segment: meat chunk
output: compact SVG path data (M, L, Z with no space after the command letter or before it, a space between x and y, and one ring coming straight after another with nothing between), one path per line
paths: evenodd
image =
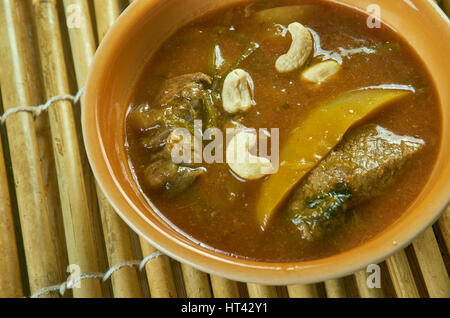
M193 168L182 166L178 166L177 173L171 178L168 181L165 185L165 189L173 193L180 193L184 191L194 183L198 177L202 175L205 171L205 169L201 167L199 168Z
M156 132L145 136L141 139L141 144L142 146L150 151L154 152L162 149L166 144L167 138L168 138L170 134L170 130L168 129L161 129Z
M185 128L193 132L194 119L202 119L204 108L203 101L208 88L212 85L212 80L208 75L201 73L194 73L180 76L169 79L165 82L152 104L153 106L146 104L140 106L135 109L130 116L131 123L137 131L146 132L152 132L156 131L160 134L162 130L171 130L174 128Z
M165 82L159 93L153 102L153 106L143 105L135 109L130 116L132 127L141 134L140 144L149 154L149 162L144 173L144 178L148 187L152 189L164 189L172 193L177 193L185 190L206 170L201 167L192 167L172 162L170 147L168 140L171 133L177 128L184 128L194 134L194 120L204 119L204 97L212 83L211 77L202 73L193 73L171 78Z
M296 189L292 195L287 208L289 218L297 227L302 234L302 238L310 240L320 237L326 232L330 231L344 219L345 211L378 195L388 186L392 183L395 177L406 162L423 148L425 142L420 139L397 135L377 125L367 125L359 128L350 133L338 147L332 152L315 168L305 178Z
M203 73L195 73L178 76L167 80L161 89L154 103L164 106L168 105L169 106L174 103L186 102L189 103L192 108L196 108L202 101L205 88L206 88L212 85L212 81L211 77Z
M162 158L149 164L145 171L145 177L148 186L154 189L158 189L162 188L173 194L181 193L194 183L197 178L206 171L202 168L195 168L187 167L175 164L170 159Z
M178 170L178 166L169 159L165 158L161 158L152 162L146 167L145 172L145 176L147 185L152 188L156 189L165 187L166 185L170 183L170 180L174 179L176 175Z

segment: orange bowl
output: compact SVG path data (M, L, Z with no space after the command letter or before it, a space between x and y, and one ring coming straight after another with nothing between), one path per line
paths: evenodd
M448 55L450 51L450 27L449 20L432 1L414 0L343 0L335 1L364 11L371 4L379 4L383 21L403 36L416 51L427 67L437 88L443 115L443 136L438 158L431 176L420 194L405 213L393 224L375 237L359 246L333 256L305 262L277 263L251 261L231 257L200 246L179 233L166 222L144 198L132 176L124 146L124 129L127 106L136 83L150 57L177 28L214 9L248 0L148 0L134 2L121 16L101 44L90 70L84 97L82 120L85 145L93 171L104 193L117 212L136 232L144 237L158 249L177 260L191 265L201 270L235 280L275 285L299 283L311 283L348 275L372 263L378 263L396 251L404 247L436 220L449 202L450 194L450 91L448 87L450 73Z

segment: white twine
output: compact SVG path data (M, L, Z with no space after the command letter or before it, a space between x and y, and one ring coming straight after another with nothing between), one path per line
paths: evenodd
M126 261L118 263L111 267L108 271L104 273L96 272L89 272L83 273L75 277L70 277L63 283L39 289L30 298L38 298L41 296L49 294L58 291L62 297L68 289L72 289L75 284L83 280L88 279L101 279L102 282L104 282L111 278L112 274L117 271L124 267L133 267L137 266L138 270L141 271L144 269L146 264L151 260L159 257L165 255L162 252L158 251L150 254L141 260L136 260Z
M78 103L84 91L84 88L82 88L75 94L77 95L72 95L68 94L55 96L51 98L44 104L36 106L20 106L12 108L6 111L0 118L0 124L3 125L6 121L7 118L13 114L21 112L28 112L32 113L35 117L40 115L43 112L47 110L50 106L56 102L61 101L70 101L74 104Z

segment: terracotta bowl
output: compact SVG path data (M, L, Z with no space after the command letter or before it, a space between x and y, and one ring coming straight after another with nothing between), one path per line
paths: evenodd
M377 263L408 244L419 234L437 220L450 199L450 91L448 87L450 73L448 55L450 51L450 26L447 18L432 1L414 0L349 0L335 1L364 10L371 4L378 4L381 8L382 20L402 35L416 50L430 72L438 90L443 114L443 138L437 163L429 180L422 192L400 219L369 241L355 248L333 256L312 261L289 263L274 263L250 261L229 257L199 246L177 232L156 213L143 197L131 174L124 148L124 120L128 102L134 86L149 58L168 36L181 26L204 13L222 6L243 1L238 0L147 0L136 1L123 13L100 46L91 68L84 98L82 121L86 148L93 171L104 193L117 212L136 232L144 237L158 249L177 260L191 265L201 270L235 280L276 285L299 283L311 283L348 275L372 263Z

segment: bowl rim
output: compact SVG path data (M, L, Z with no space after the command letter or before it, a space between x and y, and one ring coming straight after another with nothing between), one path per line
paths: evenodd
M98 49L89 71L86 87L82 102L82 128L85 147L92 170L102 191L120 217L137 233L162 252L176 260L190 265L202 271L239 281L260 283L270 285L284 285L300 283L308 284L349 275L363 268L369 264L377 264L396 252L405 247L416 237L437 220L440 215L449 203L450 193L450 180L444 183L432 202L425 205L420 203L423 210L421 222L409 228L403 228L395 236L392 230L384 232L378 235L376 240L370 240L354 248L332 256L310 261L282 263L273 263L249 260L231 257L227 255L187 244L175 238L151 222L134 222L131 213L139 212L126 194L122 192L114 176L101 140L101 135L98 127L96 82L101 81L102 70L108 67L107 62L114 53L114 48L118 46L122 38L133 26L133 21L141 21L152 7L162 0L149 0L147 1L134 1L122 14L105 37ZM435 19L441 19L448 23L447 19L431 0L428 5ZM438 159L439 160L445 138L443 124L443 132ZM335 0L327 0L334 2L340 2ZM357 259L350 257L357 255Z

